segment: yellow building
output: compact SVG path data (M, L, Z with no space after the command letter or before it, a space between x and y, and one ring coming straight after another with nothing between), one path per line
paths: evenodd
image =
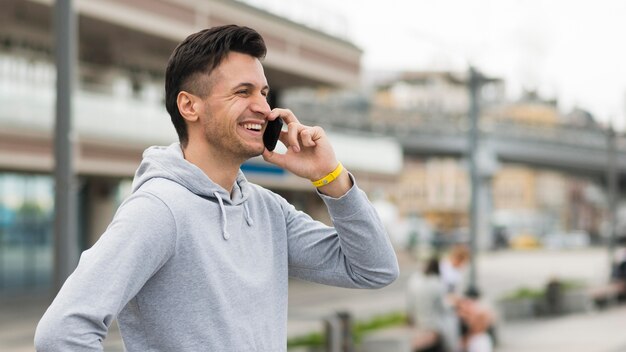
M397 192L399 212L402 217L416 214L427 220L431 226L444 231L466 226L467 222L467 210L469 199L469 185L467 173L458 160L454 158L429 158L425 160L413 159L405 159L404 166Z
M526 166L516 165L505 166L494 175L492 186L493 192L493 203L495 209L517 210L528 209L535 209L537 206L537 195L535 190L537 181L536 178L536 171Z

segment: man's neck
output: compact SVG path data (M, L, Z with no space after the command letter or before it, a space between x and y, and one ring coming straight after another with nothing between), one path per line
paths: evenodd
M241 163L232 158L226 157L206 146L192 145L190 142L183 150L184 157L186 160L200 168L211 180L222 187L230 194L237 176Z

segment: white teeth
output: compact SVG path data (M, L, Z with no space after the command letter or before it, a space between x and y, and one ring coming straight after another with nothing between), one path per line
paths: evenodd
M262 127L261 124L256 124L246 123L248 124L244 124L243 127L250 130L260 131Z

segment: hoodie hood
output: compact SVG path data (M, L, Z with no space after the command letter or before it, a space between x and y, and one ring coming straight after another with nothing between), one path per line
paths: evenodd
M231 195L219 185L215 183L199 168L185 159L184 158L180 143L176 142L166 147L162 146L152 146L145 150L143 154L143 159L139 167L136 172L132 185L132 193L136 192L140 187L148 181L154 178L164 178L181 185L196 195L207 198L218 198L220 203L231 205L240 205L246 201L250 192L250 186L241 170L239 170Z
M254 222L250 214L250 210L246 201L250 192L250 186L241 170L239 170L231 195L219 185L215 183L198 167L184 159L181 145L177 142L167 147L155 146L146 149L143 154L143 159L135 175L132 186L133 193L140 189L142 185L154 178L163 178L179 184L198 196L214 200L219 204L223 240L229 240L231 235L228 231L228 223L226 205L234 206L243 205L246 222L249 226L253 226Z

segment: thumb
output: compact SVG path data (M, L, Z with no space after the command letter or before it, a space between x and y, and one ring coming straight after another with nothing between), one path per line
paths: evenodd
M270 151L266 148L263 152L262 156L264 160L270 163L285 169L285 162L286 164L285 156L282 154L276 153L272 151Z

